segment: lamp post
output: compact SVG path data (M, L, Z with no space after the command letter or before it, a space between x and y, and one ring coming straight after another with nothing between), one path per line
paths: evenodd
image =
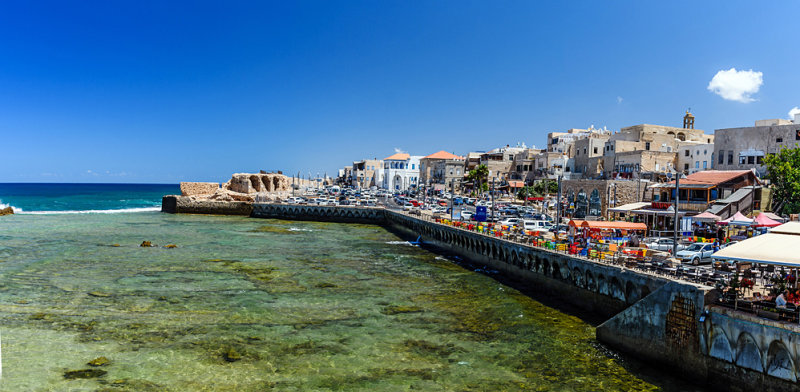
M454 211L454 198L453 200L454 194L454 184L455 180L451 178L451 187L450 206L450 220L453 221Z
M493 177L491 183L491 188L490 193L492 206L491 207L491 217L493 223L494 221L495 204L494 197L494 186L495 180Z
M678 219L679 207L679 199L680 201L679 192L679 186L680 172L675 172L676 185L675 189L674 220L673 245L673 257L676 256L678 245L678 233L679 223Z
M562 175L558 175L558 185L557 200L556 204L557 208L556 207L557 212L556 223L556 233L558 233L558 228L560 224L561 209L562 205L561 201L562 193Z

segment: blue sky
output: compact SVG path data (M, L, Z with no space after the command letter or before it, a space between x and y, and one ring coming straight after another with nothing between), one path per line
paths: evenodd
M183 180L225 181L232 172L275 170L334 174L336 169L356 159L391 156L395 148L423 156L442 149L461 154L521 142L543 146L547 132L594 126L612 129L643 123L680 126L683 113L690 106L697 118L695 127L707 130L750 125L759 118L785 118L800 102L800 48L797 44L800 1L741 2L737 1L684 2L391 1L369 1L227 2L20 2L3 4L0 17L0 182L139 182L174 183ZM715 94L708 85L718 72L733 69L753 73L722 74Z

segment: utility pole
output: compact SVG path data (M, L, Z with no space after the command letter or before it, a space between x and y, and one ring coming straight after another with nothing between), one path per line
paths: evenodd
M494 215L495 210L494 191L494 185L495 181L493 177L491 183L491 188L490 193L492 206L491 207L491 216L492 222L494 222L495 214Z
M453 221L454 211L454 179L451 179L451 187L450 206L450 220Z
M556 203L557 209L556 207L557 212L556 223L556 233L558 233L558 228L560 224L560 219L562 203L561 204L562 190L562 185L561 183L562 179L562 175L559 175L558 178L557 205Z
M679 204L679 186L680 172L676 172L676 177L675 200L674 209L675 207L674 216L673 251L672 255L674 258L677 252L678 242L678 230L679 224L678 220Z

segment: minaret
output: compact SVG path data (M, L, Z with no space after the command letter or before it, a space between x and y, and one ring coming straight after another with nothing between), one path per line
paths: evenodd
M694 129L694 122L695 118L687 109L686 114L683 118L683 128L686 129Z

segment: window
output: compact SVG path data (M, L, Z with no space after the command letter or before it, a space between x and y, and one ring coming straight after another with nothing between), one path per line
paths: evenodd
M650 142L646 142L645 145L645 150L650 150Z
M597 147L594 147L593 149L593 153L596 154L598 153L598 151Z
M708 151L706 150L704 150L704 155L708 155Z
M690 152L687 148L687 150L685 150L685 156L688 156L686 157L690 156Z
M699 161L696 161L695 164L695 168L698 169L699 169Z
M742 165L740 164L745 164L746 162L746 158L748 158L744 156L740 156L739 159L739 164Z
M757 164L760 164L758 165L762 164L763 160L763 156L758 156L757 159Z
M778 137L777 139L776 137L776 143L782 143L783 141L782 137Z
M410 165L413 167L411 167L413 171L414 168L415 170L415 164Z
M718 164L722 165L723 163L724 165L724 151L720 151L719 159L718 160Z
M800 130L797 130L796 133L796 140L800 140Z
M583 150L584 155L586 155L587 151L587 150L585 147Z
M703 169L707 169L707 161L703 161Z
M684 166L684 170L688 170L689 169L689 165L687 162Z
M733 163L733 152L732 150L728 152L728 165L732 165Z

